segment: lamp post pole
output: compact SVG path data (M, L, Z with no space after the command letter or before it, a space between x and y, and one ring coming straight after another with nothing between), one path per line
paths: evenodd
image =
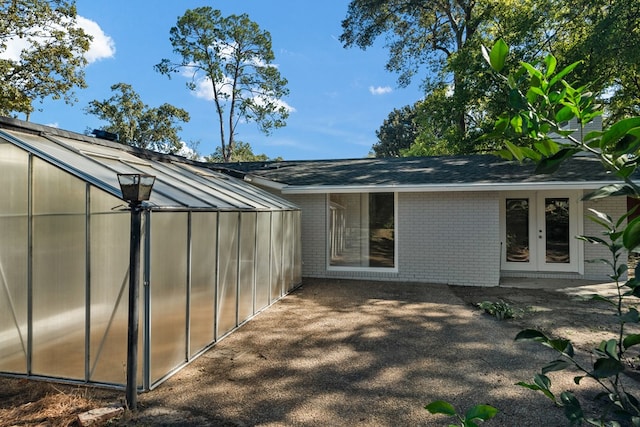
M137 372L138 350L139 301L140 253L142 201L149 200L155 180L155 176L143 174L117 174L122 193L122 198L129 202L129 207L131 212L130 231L129 285L128 314L127 355L126 398L126 405L129 410L137 410Z
M130 243L130 258L128 312L127 366L126 400L126 404L129 410L137 410L137 366L139 313L139 287L140 263L141 211L141 201L131 201L129 205L131 210Z

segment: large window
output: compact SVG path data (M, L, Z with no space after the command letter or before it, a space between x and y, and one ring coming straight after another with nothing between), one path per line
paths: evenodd
M341 267L384 268L395 268L395 195L391 193L340 193L330 194L329 243L330 266Z

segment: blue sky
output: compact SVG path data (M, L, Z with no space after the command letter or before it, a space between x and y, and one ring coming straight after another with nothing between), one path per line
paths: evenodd
M264 30L271 33L275 61L283 77L287 78L290 95L283 100L293 108L285 128L277 129L269 136L260 133L254 123L243 124L238 127L237 139L251 144L255 153L263 153L271 157L281 156L286 160L349 158L366 158L376 140L375 132L392 110L413 103L421 98L420 82L416 81L409 88L398 88L395 76L384 69L388 54L381 43L364 51L358 48L344 49L338 39L341 33L341 22L346 15L349 0L333 0L325 2L310 2L298 0L243 0L193 1L77 0L78 13L83 24L96 38L91 53L91 62L86 69L87 89L77 91L78 102L70 106L61 101L47 101L43 104L36 103L31 121L82 133L106 124L83 111L91 100L104 100L113 95L109 86L121 82L130 84L146 104L153 108L166 102L187 110L192 120L184 125L180 135L185 142L198 142L199 154L211 154L219 143L213 103L197 97L185 87L186 80L177 75L170 79L154 71L153 66L164 58L175 59L169 40L169 30L187 9L208 6L221 10L223 16L245 13Z

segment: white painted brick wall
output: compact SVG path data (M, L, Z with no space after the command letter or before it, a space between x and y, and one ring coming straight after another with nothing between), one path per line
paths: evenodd
M305 277L326 277L326 267L327 263L326 258L327 253L326 250L327 223L326 218L326 194L311 194L309 195L281 195L285 198L291 201L300 207L302 211L301 217L302 251L302 275Z
M499 267L500 248L499 243L499 206L496 194L482 192L456 193L401 193L399 197L399 276L406 280L465 285L494 286L498 285L500 272Z
M497 286L500 279L500 243L499 212L500 194L496 192L455 192L451 193L399 193L398 198L398 272L352 271L327 271L326 194L296 195L283 195L302 208L302 244L303 276L425 282L480 286ZM598 263L585 263L584 275L557 273L503 272L507 277L556 277L607 280L610 273L606 265ZM617 218L626 212L626 200L623 196L582 203L585 215L590 207ZM584 243L584 260L608 257L608 250L602 246ZM602 231L598 225L585 218L583 224L583 234L599 236Z
M314 277L357 278L375 280L394 280L488 286L496 286L499 281L499 216L497 195L493 193L400 193L398 197L398 272L352 271L328 271L326 256L326 195L284 195L302 208L302 232L303 276Z
M589 236L604 237L602 233L604 229L599 225L586 217L592 213L587 209L591 208L608 215L615 221L626 213L626 197L608 197L608 198L592 201L586 201L583 203L584 211L584 235ZM603 263L593 263L587 262L585 265L584 275L586 279L603 280L611 280L607 277L612 273L610 267ZM605 246L584 243L584 260L590 260L602 258L611 260L610 252ZM619 261L626 264L626 255Z

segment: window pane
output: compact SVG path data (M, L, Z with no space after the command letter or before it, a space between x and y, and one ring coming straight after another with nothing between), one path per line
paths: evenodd
M73 176L39 159L33 159L33 190L32 297L33 335L32 374L81 379L85 379L85 370L86 270L86 184Z
M374 267L381 267L394 268L394 262L394 196L392 193L369 194L369 216L370 220L369 235L370 261L369 266Z
M546 244L545 259L547 263L570 263L569 244L569 198L545 198L545 218Z
M0 237L0 285L3 289L0 299L0 371L27 373L27 319L28 239L28 154L10 144L0 143L0 201Z
M506 199L506 260L509 262L529 262L530 258L529 243L529 212L530 208L528 199L525 198L521 199Z
M395 264L395 242L394 193L374 193L372 194L330 194L330 225L329 230L330 266L376 267L393 268Z

